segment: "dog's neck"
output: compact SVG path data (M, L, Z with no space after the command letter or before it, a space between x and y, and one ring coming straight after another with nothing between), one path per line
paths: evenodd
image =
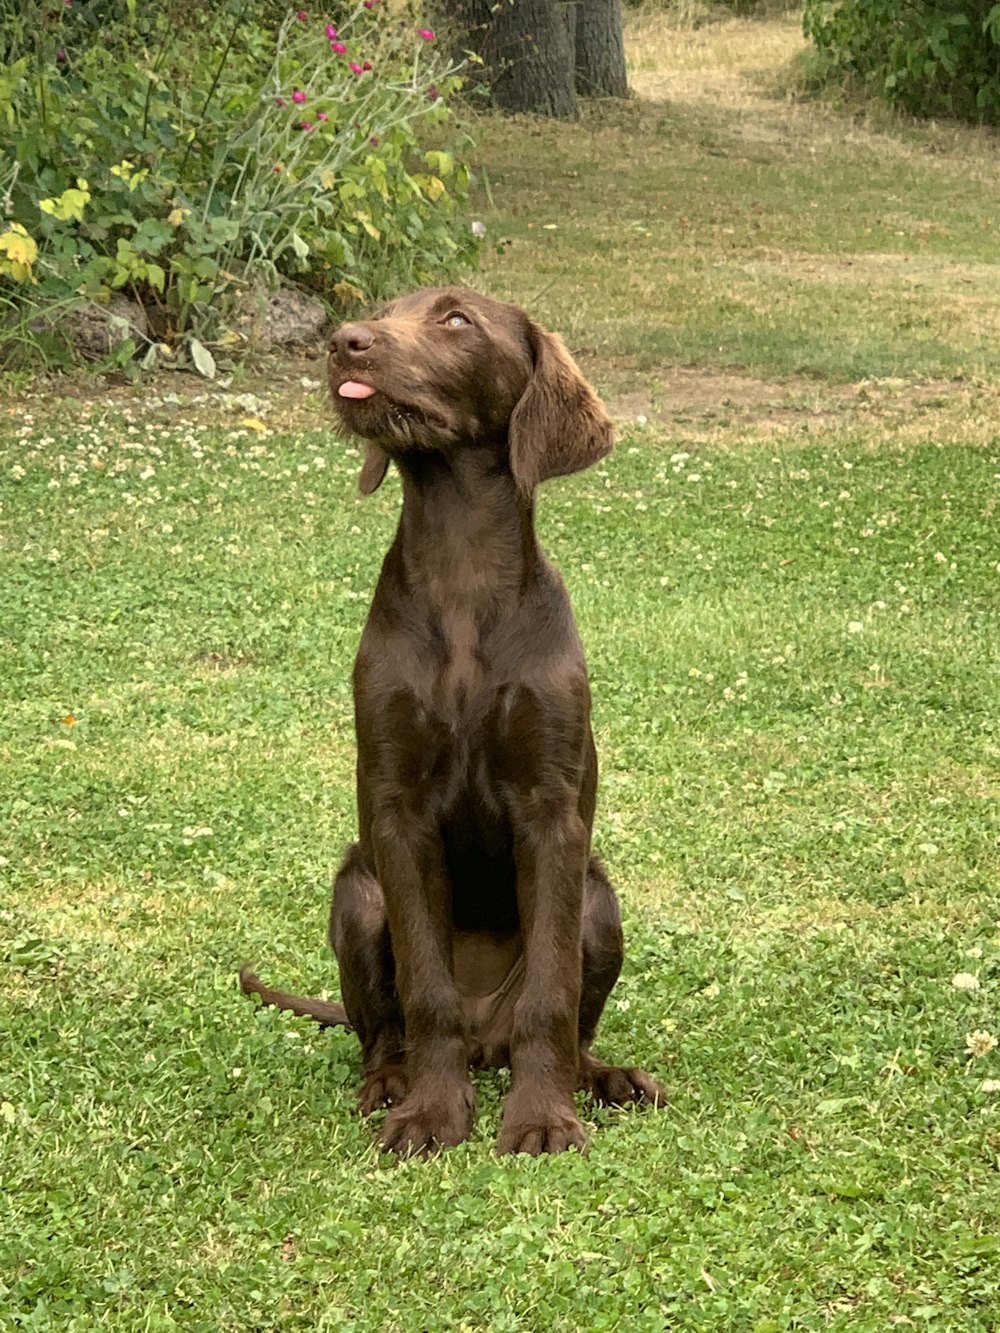
M447 457L437 453L412 453L397 461L403 484L404 500L396 542L409 592L446 620L450 612L480 619L517 603L536 574L540 556L533 525L533 504L522 496L506 464L492 450L467 448Z

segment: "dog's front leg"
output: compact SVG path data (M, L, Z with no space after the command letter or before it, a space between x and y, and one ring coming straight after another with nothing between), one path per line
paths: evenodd
M403 1102L389 1111L381 1134L385 1148L406 1156L462 1142L471 1130L474 1102L468 1071L469 1054L461 1001L452 976L451 929L451 896L440 835L428 827L426 812L397 804L374 818L372 832L378 877L384 895L396 968L396 982L404 1015L408 1090Z
M584 1129L575 1111L573 1094L578 1082L579 1050L578 1028L582 971L581 923L584 886L589 850L589 832L570 791L564 801L537 800L537 792L522 803L515 847L518 904L525 950L525 981L515 1010L511 1041L512 1088L505 1102L499 1149L503 1152L557 1152L585 1145Z

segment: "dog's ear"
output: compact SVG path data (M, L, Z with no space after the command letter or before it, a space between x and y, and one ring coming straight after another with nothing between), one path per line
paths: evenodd
M511 415L509 433L511 468L519 489L528 497L538 483L554 476L576 472L593 464L610 452L613 442L613 426L600 401L575 364L560 337L547 332L529 320L526 331L534 362L533 375Z
M359 476L358 484L362 495L368 496L378 489L385 477L389 463L389 455L379 445L369 442L366 446L365 458Z

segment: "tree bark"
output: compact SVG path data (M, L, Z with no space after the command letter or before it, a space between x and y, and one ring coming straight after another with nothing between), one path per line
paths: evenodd
M622 0L575 0L575 77L576 91L580 96L626 98L629 94L624 50Z
M564 0L462 0L457 6L460 24L467 35L464 44L481 57L492 101L503 110L575 120L577 113L574 60L571 33L574 28L573 16Z

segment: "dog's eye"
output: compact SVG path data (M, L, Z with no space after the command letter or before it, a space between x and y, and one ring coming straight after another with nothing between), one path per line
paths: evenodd
M456 328L470 324L470 320L463 314L457 311L452 311L447 314L441 322L448 327Z

